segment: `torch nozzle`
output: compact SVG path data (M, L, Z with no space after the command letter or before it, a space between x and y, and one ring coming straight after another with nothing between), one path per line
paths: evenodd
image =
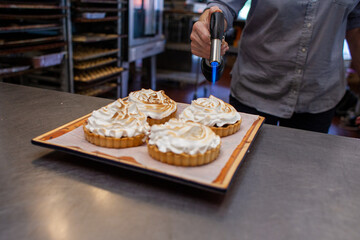
M209 58L210 63L215 62L220 63L221 61L221 44L222 40L220 39L212 39L211 41L211 45L210 60Z

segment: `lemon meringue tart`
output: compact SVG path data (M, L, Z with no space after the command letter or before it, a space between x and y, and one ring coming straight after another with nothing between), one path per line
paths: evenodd
M147 122L147 117L137 109L136 104L130 102L126 102L119 98L118 100L100 109L93 111L91 115L83 126L85 137L87 141L98 146L112 148L123 148L139 146L143 144L149 132L150 128Z
M214 133L210 128L199 123L191 122L186 122L186 121L173 118L164 124L151 126L149 138L147 141L148 151L149 155L153 158L164 163L179 166L197 166L207 164L215 160L218 156L220 152L221 141L219 136Z
M163 90L157 91L150 89L142 89L138 91L131 92L128 97L128 101L136 103L137 107L138 107L139 111L143 112L148 118L148 122L150 126L156 124L161 124L166 122L170 119L175 117L177 109L177 105L175 101L171 99L165 94Z
M184 109L184 111L180 114L179 118L188 121L197 122L205 125L210 127L215 133L221 137L224 137L235 133L239 131L242 120L240 115L233 106L227 103L220 99L210 95L210 98L200 98L193 100L189 106Z

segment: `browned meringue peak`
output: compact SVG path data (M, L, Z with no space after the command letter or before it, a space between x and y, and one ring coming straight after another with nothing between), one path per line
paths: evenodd
M163 90L157 91L150 89L140 89L142 90L132 92L129 94L128 101L136 103L139 110L149 117L156 119L161 119L166 117L174 113L177 109L177 105L175 101L170 98L165 94Z
M137 110L136 104L128 102L118 99L118 100L104 107L93 112L89 118L86 127L90 132L103 136L119 138L124 137L131 137L136 136L140 134L147 134L149 130L149 126L147 122L147 117L141 112Z
M190 106L186 107L179 117L182 119L201 123L207 126L216 126L220 127L229 124L233 124L241 120L241 117L234 107L218 98L214 97L211 94L209 98L199 98L193 101Z

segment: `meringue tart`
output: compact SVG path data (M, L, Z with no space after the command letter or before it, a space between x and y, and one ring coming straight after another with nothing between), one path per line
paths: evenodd
M177 109L177 105L175 101L171 99L165 94L163 90L157 91L150 89L142 89L138 91L131 92L128 97L128 101L136 103L138 110L142 112L147 116L147 120L150 125L151 126L155 124L161 124L166 122L170 119L175 117Z
M139 146L143 144L149 132L150 128L147 122L147 117L137 109L136 104L124 101L121 99L118 100L104 107L92 112L91 116L87 120L83 127L85 138L87 141L98 146L112 148L123 148Z
M210 98L200 98L193 100L189 106L185 108L183 112L180 114L179 118L188 121L197 122L207 126L211 128L215 133L221 137L224 137L235 133L239 130L241 125L242 119L240 115L233 106L225 102L220 99L210 95Z
M149 155L153 158L164 163L179 166L198 166L210 163L216 159L220 152L221 142L220 137L213 132L210 128L201 124L193 122L186 122L186 121L173 118L164 124L152 126L147 144Z

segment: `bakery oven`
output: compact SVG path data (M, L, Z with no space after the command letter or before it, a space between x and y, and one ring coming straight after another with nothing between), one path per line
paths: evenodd
M131 62L137 59L141 59L147 57L155 55L163 51L165 46L165 40L162 32L163 12L163 0L132 0L128 2L128 19L129 17L128 42L129 49L128 56L128 61Z

